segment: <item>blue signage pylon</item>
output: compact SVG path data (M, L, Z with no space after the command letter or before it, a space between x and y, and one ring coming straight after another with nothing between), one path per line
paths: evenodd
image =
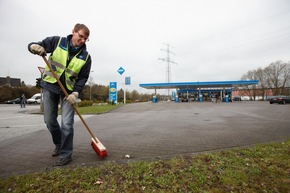
M125 71L121 66L117 71L121 76Z

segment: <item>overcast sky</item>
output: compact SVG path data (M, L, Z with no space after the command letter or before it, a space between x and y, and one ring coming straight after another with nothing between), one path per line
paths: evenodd
M139 88L139 83L167 82L167 62L159 59L167 59L166 44L170 45L170 60L175 63L170 64L171 82L180 82L240 80L247 71L266 66L278 60L290 62L290 0L284 0L105 0L52 0L48 1L32 0L0 0L0 20L1 24L0 47L1 56L0 67L0 77L21 78L26 84L35 85L35 78L41 76L37 66L45 66L41 57L30 54L27 49L27 44L34 41L39 41L49 36L66 36L71 33L73 26L77 23L84 23L90 28L91 34L87 46L93 60L91 77L96 84L108 85L112 81L117 81L120 87L124 81L125 77L131 77L132 85L126 88L130 90L134 89L143 93L148 91ZM117 71L120 66L126 70L122 76Z

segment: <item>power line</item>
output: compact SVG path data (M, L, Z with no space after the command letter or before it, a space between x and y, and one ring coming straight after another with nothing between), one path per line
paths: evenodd
M202 38L190 42L191 44L194 43L195 45L201 43L203 42L201 41L209 41L219 37L224 36L233 32L240 30L250 29L248 27L252 26L256 26L256 25L261 23L265 23L265 21L271 20L276 18L281 15L285 15L290 13L290 10L288 9L281 12L274 14L268 16L263 18L244 25L241 25L237 27L233 28L229 30L224 31ZM269 33L271 34L270 35L274 36L276 35L275 32L268 32L268 33L264 33L264 35L266 37L260 36L263 35L263 34L257 35L255 35L259 37L257 38L264 38L266 39ZM284 28L279 30L281 33L281 30L287 30L289 29L289 25L288 25ZM181 56L190 55L191 55L191 53L185 53ZM184 46L186 45L182 45L180 46ZM249 37L248 40L246 41L249 41ZM188 45L188 44L189 43L185 44ZM279 36L278 34L277 37ZM254 38L256 37L251 37ZM235 42L238 43L240 42ZM232 43L233 45L233 42Z
M290 26L286 26L288 27L283 28L278 31L274 32L270 32L263 34L256 35L242 40L238 39L232 40L234 41L228 42L220 41L214 42L215 44L210 47L206 47L206 49L198 50L196 46L196 48L195 52L187 53L188 54L183 54L182 57L192 56L196 57L196 58L205 56L207 57L214 54L215 55L224 54L225 51L227 56L234 55L239 55L239 53L243 53L247 52L251 53L253 51L258 52L262 52L266 50L276 49L276 48L280 46L283 47L287 45L289 45L289 41L286 41L289 36L290 38L289 34ZM277 42L272 42L275 40L280 40Z

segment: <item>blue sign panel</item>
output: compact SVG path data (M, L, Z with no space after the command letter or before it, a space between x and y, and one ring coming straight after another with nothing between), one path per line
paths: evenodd
M125 77L125 85L131 85L131 78L129 77Z
M125 71L121 66L117 71L121 76Z
M113 102L117 101L117 82L110 82L109 93L109 100L111 101L115 101Z

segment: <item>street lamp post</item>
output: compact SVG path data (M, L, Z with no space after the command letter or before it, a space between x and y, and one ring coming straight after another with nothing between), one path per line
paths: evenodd
M126 90L125 83L122 83L124 88L123 92L124 96L124 101L123 99L125 105L126 103Z
M91 100L91 92L92 86L90 84L90 102Z
M89 79L90 93L89 92L90 96L90 102L91 100L91 93L92 87L93 81L92 83L92 78ZM95 71L91 71L91 73L93 72Z

